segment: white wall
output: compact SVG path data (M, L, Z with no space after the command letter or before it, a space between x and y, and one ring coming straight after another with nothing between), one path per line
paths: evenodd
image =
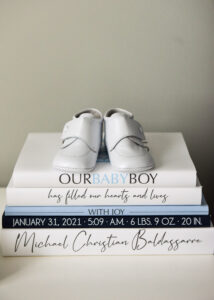
M133 111L137 119L141 121L146 131L182 131L185 136L192 156L199 171L200 178L211 198L212 176L214 164L213 118L214 106L214 1L180 0L147 0L85 0L69 1L39 0L15 1L0 1L0 142L0 185L6 185L11 174L15 161L28 131L60 131L65 121L69 120L75 112L84 107L96 107L104 112L110 107L123 107Z

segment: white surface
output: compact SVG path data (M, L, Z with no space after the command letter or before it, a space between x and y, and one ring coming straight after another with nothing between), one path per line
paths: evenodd
M183 299L192 300L212 300L214 293L213 276L214 278L214 256L166 256L118 257L62 257L6 258L0 257L0 300L23 300L28 299L32 300L49 299L53 300L66 299L72 300L87 299L109 300L130 299L160 300L165 299L181 300ZM0 195L2 211L4 205L5 191L1 190Z
M131 174L116 172L109 163L97 163L94 171L90 173L90 184L83 182L83 174L74 174L74 181L79 187L84 186L91 186L89 187L102 186L124 186L128 185L133 186L186 186L196 186L196 169L191 159L183 137L181 133L174 132L170 133L145 133L151 153L155 162L155 169L147 172L141 172L136 175L136 183L129 184ZM60 137L61 133L30 133L27 138L15 166L13 174L13 181L14 187L74 187L75 185L72 181L72 172L69 176L63 175L63 184L59 182L60 174L67 172L56 171L53 167L53 161L61 142Z

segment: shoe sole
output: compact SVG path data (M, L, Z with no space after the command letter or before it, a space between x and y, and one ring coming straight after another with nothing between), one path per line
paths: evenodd
M54 166L54 170L55 169L62 172L79 173L87 173L92 171L96 168L95 167L86 169L79 169L65 168L57 166ZM130 173L135 172L137 173L147 171L153 169L154 169L154 165L153 165L142 168L129 169L131 168L127 169L122 168L122 169L112 166L115 171L122 172L126 173L124 172Z
M150 165L152 166L149 166L142 168L143 167L139 168L132 169L128 168L128 169L123 168L119 169L121 168L117 168L113 166L114 170L119 171L117 172L122 172L126 173L124 172L131 173L137 173L146 171L154 169L154 165Z
M93 171L95 167L91 168L84 169L80 169L66 168L61 167L57 166L54 166L54 170L55 169L62 172L77 173L87 173Z

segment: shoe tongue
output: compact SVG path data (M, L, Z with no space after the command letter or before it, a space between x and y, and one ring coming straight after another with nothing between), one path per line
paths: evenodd
M84 113L80 115L79 118L94 118L94 115L91 113Z
M130 117L125 113L121 112L117 112L113 114L112 114L111 118L115 118L124 117Z

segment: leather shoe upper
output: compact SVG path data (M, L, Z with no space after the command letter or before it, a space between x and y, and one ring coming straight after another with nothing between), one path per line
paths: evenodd
M138 172L148 170L154 168L154 162L148 148L142 126L134 119L133 114L125 110L117 108L119 109L110 109L105 115L104 119L105 123L105 143L108 151L109 157L111 163L114 168L120 171L129 172Z
M54 168L64 171L73 172L78 172L78 173L90 171L95 167L97 158L101 143L102 129L102 114L98 110L94 109L87 109L74 115L73 119L65 124L61 137L62 141L61 146L58 152L55 157L53 164Z

